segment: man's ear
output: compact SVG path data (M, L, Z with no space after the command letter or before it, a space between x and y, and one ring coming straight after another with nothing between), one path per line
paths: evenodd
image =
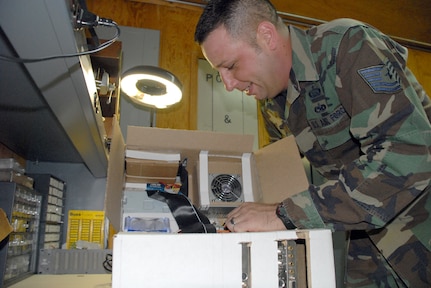
M261 44L259 45L264 45L270 49L275 49L276 45L277 32L276 28L272 23L267 21L263 21L258 25L257 32L257 42Z

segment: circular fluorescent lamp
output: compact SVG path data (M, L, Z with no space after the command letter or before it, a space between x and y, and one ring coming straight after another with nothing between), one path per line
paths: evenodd
M154 108L163 109L168 107L180 101L182 97L182 85L175 75L174 75L168 71L158 67L152 66L138 66L128 70L122 75L121 86L121 90L136 104Z

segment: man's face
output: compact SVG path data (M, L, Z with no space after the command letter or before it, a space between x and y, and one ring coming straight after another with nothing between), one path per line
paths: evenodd
M227 91L231 91L235 89L245 92L248 95L253 96L259 100L273 97L279 92L274 85L273 73L270 64L271 62L266 48L261 46L262 50L252 46L245 41L234 39L228 34L223 25L209 34L206 40L202 43L201 47L204 55L214 69L219 72Z

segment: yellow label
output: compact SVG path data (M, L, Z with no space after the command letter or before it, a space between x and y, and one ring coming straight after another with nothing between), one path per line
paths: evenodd
M68 216L68 224L66 249L72 249L77 248L77 240L85 241L92 244L89 245L99 244L100 248L104 250L104 227L105 211L78 210L70 210Z

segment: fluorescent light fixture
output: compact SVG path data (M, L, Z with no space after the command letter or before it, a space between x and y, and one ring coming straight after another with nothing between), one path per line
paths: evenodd
M137 66L128 70L122 75L121 85L121 89L135 104L160 109L166 108L180 101L182 97L182 85L175 75L174 75L168 71L158 67L152 66Z

